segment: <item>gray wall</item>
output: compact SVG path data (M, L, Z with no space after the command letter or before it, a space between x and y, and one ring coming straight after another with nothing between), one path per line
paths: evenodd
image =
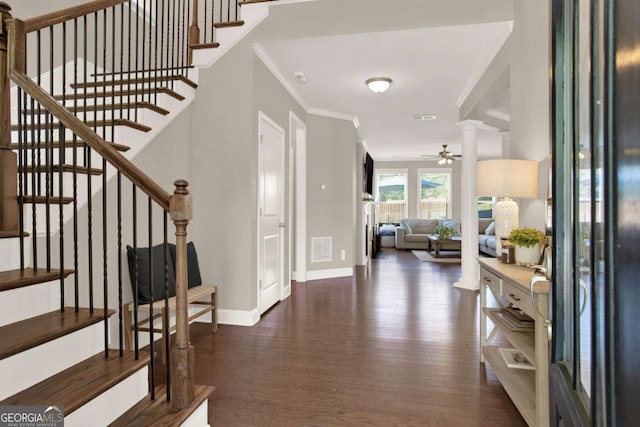
M452 197L452 218L461 219L461 162L456 159L451 166L445 167L441 166L435 161L406 161L402 162L390 161L374 161L374 166L376 170L381 169L406 169L408 173L408 216L412 218L416 218L419 201L418 200L418 169L450 169L452 173L452 181L451 185Z
M511 146L510 157L536 160L540 162L539 198L534 200L519 200L521 226L535 227L541 230L545 230L545 202L547 195L549 168L549 155L551 151L550 124L550 89L549 72L550 48L549 29L550 17L549 2L541 1L516 1L514 5L514 28L511 37L511 80L510 84L511 96Z
M356 151L357 137L355 127L351 121L344 120L309 114L307 118L308 139L307 152L307 249L308 259L311 260L311 238L316 237L333 237L332 262L308 263L308 271L353 267L355 263L356 213ZM341 261L341 253L343 249L347 252L345 261ZM358 187L358 200L362 198L360 188ZM325 185L326 189L322 190L320 185Z
M194 221L190 229L197 246L203 276L209 279L219 287L219 305L221 309L252 310L257 306L257 218L258 164L258 111L262 111L284 129L287 146L289 139L289 110L304 121L306 114L269 71L253 52L253 41L245 39L224 55L212 68L201 70L198 90L191 118L192 135L190 160L194 195ZM288 268L288 247L285 247L285 260ZM288 189L288 174L285 178L285 188ZM288 172L288 149L286 155Z

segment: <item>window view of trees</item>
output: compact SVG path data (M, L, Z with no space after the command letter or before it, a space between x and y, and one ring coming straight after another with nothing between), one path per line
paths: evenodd
M378 223L399 223L400 219L407 216L406 212L407 194L407 172L380 171L377 175L377 183L376 194Z
M419 172L420 202L420 217L429 219L436 218L448 218L451 214L451 172L447 170L443 172L436 171L432 172Z

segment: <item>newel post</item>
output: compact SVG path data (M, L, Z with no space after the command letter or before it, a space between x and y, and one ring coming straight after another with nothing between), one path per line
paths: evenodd
M7 20L11 19L10 6L0 1L0 129L0 231L17 231L19 227L18 221L17 176L17 156L11 149L11 118L10 114L11 108L8 54L8 33L9 27Z
M187 238L187 228L189 221L192 217L192 201L187 188L188 182L184 180L179 180L174 183L176 188L170 200L170 216L176 227L176 258L175 263L176 285L176 336L175 343L171 350L171 404L174 411L185 409L194 399L194 349L189 340L187 286L187 254L186 250Z
M189 41L188 56L189 64L193 64L193 50L192 46L200 43L200 30L198 26L198 0L193 0L193 12L192 21L189 32Z

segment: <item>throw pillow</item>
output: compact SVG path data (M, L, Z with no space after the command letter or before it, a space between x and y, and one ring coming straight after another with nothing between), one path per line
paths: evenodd
M150 248L137 248L135 251L131 246L127 245L127 254L132 290L135 295L136 289L136 276L137 278L137 286L138 304L147 304L152 302L151 289L153 289L153 300L157 301L164 298L165 294L165 256L166 256L168 275L168 287L169 297L175 296L175 274L172 261L168 249L165 254L165 248L164 243ZM152 277L150 277L150 266L151 268Z
M412 231L407 218L404 218L400 220L400 226L406 234L410 234Z
M189 242L187 245L187 259L188 281L188 288L198 286L202 284L201 274L200 273L196 250L193 242ZM176 246L173 244L169 244L169 248L171 256L172 261L175 269L176 251Z
M495 235L495 222L492 222L487 228L485 231L485 234L488 235Z

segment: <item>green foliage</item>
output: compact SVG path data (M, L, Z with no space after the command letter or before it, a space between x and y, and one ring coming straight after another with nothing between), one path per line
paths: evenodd
M447 239L455 235L457 231L453 228L448 226L442 225L440 225L436 227L436 232L438 235L440 239Z
M517 245L522 246L528 248L533 247L536 243L540 243L542 247L545 240L545 234L541 231L537 229L533 228L528 228L516 228L511 231L509 237L509 241Z

